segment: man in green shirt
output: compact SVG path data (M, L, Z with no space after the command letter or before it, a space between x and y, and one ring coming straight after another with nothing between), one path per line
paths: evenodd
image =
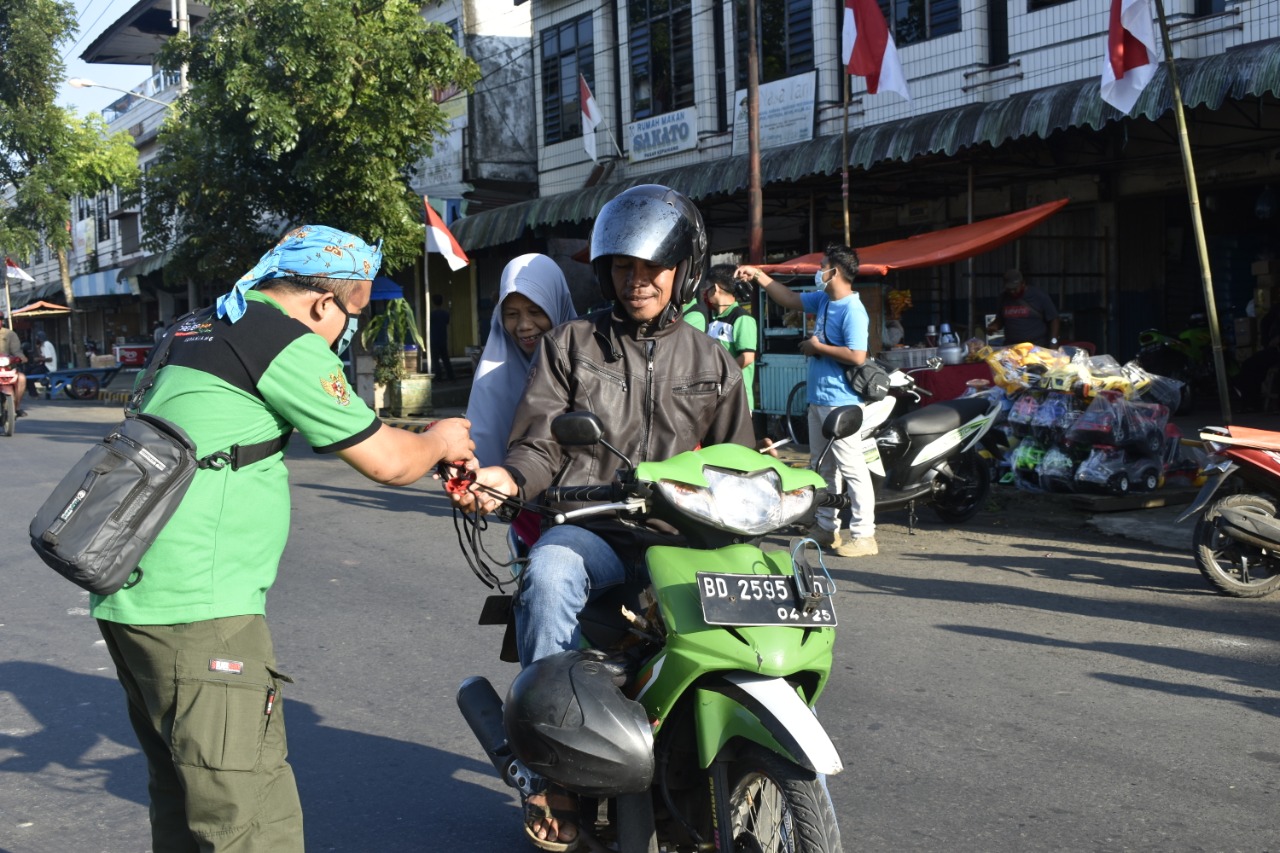
M708 312L705 328L708 335L720 341L742 369L749 410L754 410L754 366L758 343L758 329L756 319L739 304L735 292L735 265L716 265L709 270L705 284L704 297Z
M196 444L198 458L227 450L227 465L199 469L181 505L142 560L137 582L109 596L91 596L91 607L125 690L130 720L148 762L154 851L303 851L302 814L294 777L287 762L282 687L292 680L278 670L264 613L266 595L274 581L289 529L289 491L282 450L255 461L238 459L236 448L270 441L297 429L316 452L334 453L370 479L389 485L406 485L431 472L439 462L471 458L468 421L449 418L422 435L385 426L347 385L339 356L351 339L381 263L381 249L328 226L304 226L288 233L212 310L187 316L170 331L175 341L141 408L180 425Z

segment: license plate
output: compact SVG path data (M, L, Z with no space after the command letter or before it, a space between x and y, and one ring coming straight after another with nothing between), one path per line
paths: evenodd
M830 597L829 584L825 577L814 578L815 590L824 593L814 610L807 614L803 612L791 577L778 575L730 574L699 572L696 576L704 620L708 624L734 626L794 625L799 626L836 626L837 621Z

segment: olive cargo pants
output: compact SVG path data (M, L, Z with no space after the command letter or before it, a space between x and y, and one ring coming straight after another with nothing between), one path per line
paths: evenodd
M248 853L254 851L285 853L304 850L302 814L294 776L288 764L281 687L289 679L277 672L269 629L263 616L240 616L175 625L139 626L97 621L126 694L130 720L148 763L152 842L155 853Z

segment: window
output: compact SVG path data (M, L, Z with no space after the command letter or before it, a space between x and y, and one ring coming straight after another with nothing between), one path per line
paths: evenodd
M877 0L893 32L895 43L898 47L961 31L959 0ZM1033 4L1042 0L1028 0Z
M580 73L591 87L594 83L594 61L591 14L587 14L560 25L543 31L541 38L541 60L544 116L544 145L581 137L581 108L578 79Z
M109 208L112 195L111 190L99 194L95 200L94 212L95 220L95 232L96 240L100 242L109 240L111 233L110 229Z
M1033 11L1062 4L1071 0L1028 0L1028 11Z
M757 0L756 9L758 17L756 38L760 59L760 83L767 83L812 70L814 66L812 0ZM746 10L744 0L735 0L736 32L736 88L741 89L747 87L747 57ZM843 2L839 13L843 16Z
M692 17L690 0L629 0L629 37L633 118L639 119L670 112L695 103L693 66Z
M1194 5L1193 15L1198 16L1204 16L1223 13L1226 7L1226 0L1195 0Z

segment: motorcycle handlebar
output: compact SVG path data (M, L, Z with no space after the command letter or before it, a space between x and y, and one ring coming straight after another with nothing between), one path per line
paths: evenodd
M606 485L572 486L553 486L548 488L546 492L547 501L553 503L569 503L608 502L619 500L621 496L613 484Z

